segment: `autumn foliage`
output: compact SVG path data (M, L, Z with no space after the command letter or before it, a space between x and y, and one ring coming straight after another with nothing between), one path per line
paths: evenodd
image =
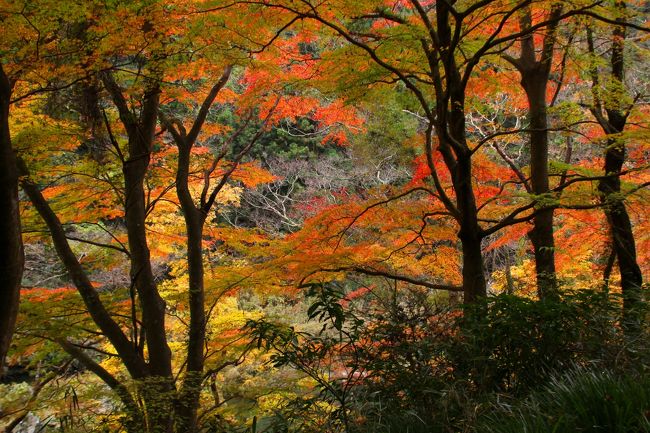
M6 357L0 411L2 431L230 432L496 431L486 413L516 399L532 398L560 373L600 366L615 376L647 378L647 281L650 264L648 89L648 25L643 2L485 1L290 1L150 0L100 2L0 0L0 133L1 281L2 311L0 358Z

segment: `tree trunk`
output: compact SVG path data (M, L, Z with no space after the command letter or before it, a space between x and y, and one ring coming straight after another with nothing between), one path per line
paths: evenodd
M21 283L24 266L24 255L21 230L20 214L18 192L18 175L15 156L12 146L9 128L9 112L12 89L12 84L0 64L0 377L4 369L4 360L10 345L18 312Z
M556 295L558 291L555 264L554 228L553 223L554 210L547 207L552 199L549 195L550 189L549 179L548 136L548 121L546 96L556 40L557 22L563 7L557 3L552 6L550 16L551 22L541 44L541 52L538 60L533 31L521 38L521 53L518 59L503 56L514 65L520 73L522 86L526 93L528 105L530 152L530 183L527 187L528 191L535 195L536 213L533 219L533 227L528 236L533 246L536 269L537 288L539 300ZM532 11L527 7L520 19L521 30L529 30L532 25Z
M200 396L203 380L205 340L207 321L205 310L204 274L203 259L203 232L205 220L213 202L205 199L208 192L210 171L206 172L204 188L199 205L195 205L189 186L191 150L196 141L210 109L218 94L228 82L233 66L227 66L222 75L205 98L189 133L182 127L177 128L175 124L166 120L162 112L160 116L178 147L178 166L176 176L176 190L183 214L187 233L188 297L190 312L186 370L177 401L177 414L176 423L178 432L193 433L198 432L198 418L197 414L200 403ZM220 185L232 174L232 170L224 174ZM217 194L220 188L218 185L213 192Z
M612 247L618 261L623 299L623 326L634 335L640 328L642 318L640 308L643 304L642 287L643 280L641 271L637 261L636 247L630 218L621 195L621 185L620 178L625 160L626 149L624 138L616 136L623 132L627 122L627 110L619 95L611 95L602 102L596 89L599 85L598 71L592 67L595 106L592 110L605 133L609 135L606 143L604 169L606 177L599 182L598 188L601 195L601 199L612 237ZM624 46L627 31L623 25L614 26L611 37L612 51L610 62L612 78L625 87ZM588 29L588 41L590 53L594 54L594 45L590 29ZM623 17L625 10L625 2L617 1L616 6ZM617 22L624 19L618 17Z
M142 383L143 398L147 407L147 413L150 433L165 433L171 431L173 418L174 387L171 360L171 351L167 343L167 335L165 327L165 303L158 292L152 269L146 231L146 222L147 206L145 196L144 181L149 165L155 125L155 120L153 124L147 125L140 122L130 131L128 139L129 156L123 165L125 184L125 217L131 261L130 276L138 294L142 313L142 320L147 344L151 376ZM156 111L154 119L157 119L157 112L159 93L156 88L145 94L145 108Z
M481 243L483 238L483 234L478 222L478 211L472 186L471 160L469 156L459 155L454 182L454 186L456 193L457 206L460 212L460 229L458 235L462 245L462 267L464 303L471 303L487 295L487 288Z
M548 136L548 126L546 96L547 85L549 77L548 71L538 67L532 70L521 69L522 83L528 99L529 109L531 189L538 201L537 212L533 220L534 227L528 234L534 249L538 295L539 299L545 299L557 292L557 284L555 264L555 253L553 220L554 212L552 208L545 208L545 201L550 200L548 196L550 189L549 181ZM542 66L537 62L535 66Z
M607 149L605 155L605 173L612 176L600 181L598 188L601 193L601 198L612 235L612 246L618 260L621 282L621 287L623 298L623 323L631 331L637 330L640 326L640 307L643 301L642 292L642 273L638 264L635 243L631 221L623 200L620 195L620 175L625 157L625 145L618 140L612 138L607 141Z
M487 291L481 244L482 239L476 231L467 231L466 227L462 226L459 235L462 245L462 252L463 258L462 267L464 302L467 304L472 303L486 296Z
M202 247L203 228L206 214L196 207L188 187L188 181L191 146L185 143L179 145L179 163L176 180L177 194L183 211L187 233L187 254L189 286L190 327L188 338L187 361L186 375L179 393L177 423L179 431L193 433L197 431L197 412L203 379L204 355L206 324L204 284L203 252Z
M458 235L462 245L462 267L464 302L468 304L486 296L487 288L481 245L483 233L478 220L478 210L472 183L472 152L467 143L465 117L465 84L462 79L454 52L448 49L452 40L452 28L449 21L451 14L448 2L436 2L437 11L436 22L441 46L440 59L444 72L444 81L446 85L442 84L440 72L433 74L438 99L436 103L437 119L432 119L431 122L437 122L436 132L439 140L439 149L450 171L456 199L457 217L460 228Z
M142 315L142 324L147 344L150 375L139 385L146 407L148 431L152 433L166 433L172 431L173 426L174 404L176 393L172 368L172 358L171 351L167 343L167 333L165 327L165 303L158 291L152 269L146 231L147 205L144 184L149 167L150 159L158 117L160 90L157 81L152 80L143 94L139 117L136 116L128 105L122 91L110 73L104 73L102 80L116 107L128 137L128 157L122 161L125 187L125 217L130 257L130 276L139 298Z

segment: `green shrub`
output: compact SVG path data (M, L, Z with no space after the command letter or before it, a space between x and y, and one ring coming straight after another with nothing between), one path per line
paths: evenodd
M602 293L584 291L574 294L567 294L556 300L538 301L507 295L501 295L487 299L484 303L468 307L459 325L460 335L450 346L448 354L455 369L457 379L464 379L479 392L504 392L515 395L527 393L531 389L546 382L550 374L556 371L564 371L574 365L587 365L597 360L608 365L616 362L624 344L622 333L616 324L619 307Z
M541 391L534 393L526 399L512 406L501 404L478 425L477 432L494 433L549 433L600 432L615 433L650 432L650 380L649 376L623 375L618 376L610 372L597 372L578 369L568 374L554 378Z

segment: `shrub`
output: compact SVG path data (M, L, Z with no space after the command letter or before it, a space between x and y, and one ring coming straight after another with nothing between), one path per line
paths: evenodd
M487 299L484 303L468 307L459 324L460 337L453 341L448 353L454 366L457 379L466 379L470 386L481 392L495 391L516 394L525 394L532 388L544 383L554 371L564 371L574 365L586 365L598 360L608 365L620 361L619 354L624 346L623 334L616 324L619 307L602 293L584 291L574 294L567 294L556 300L538 301L507 295L501 295Z
M650 380L649 376L619 375L606 371L602 372L578 369L567 374L553 378L548 385L521 402L512 406L501 404L478 425L477 432L494 433L544 433L605 432L609 433L650 432Z

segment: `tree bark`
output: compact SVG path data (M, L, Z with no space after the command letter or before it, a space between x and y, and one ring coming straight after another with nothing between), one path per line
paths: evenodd
M611 95L603 102L599 96L598 86L600 86L597 68L592 66L592 77L594 92L594 105L592 111L603 130L607 135L604 166L606 177L599 182L598 188L601 201L610 229L613 251L616 255L620 274L623 299L623 325L628 332L635 334L640 328L642 318L640 308L643 303L642 285L643 281L642 273L638 264L635 241L631 221L621 194L621 176L626 154L625 138L620 137L626 126L629 107L624 107L622 95ZM625 81L624 47L626 36L625 26L617 24L612 31L611 40L612 46L610 63L612 78L624 88ZM595 50L591 30L588 28L588 38L589 50L593 54ZM617 1L616 6L623 17L626 5L624 1ZM622 22L623 18L616 19Z
M539 61L537 58L533 32L522 37L520 58L515 59L503 56L516 67L520 74L522 87L526 93L528 105L530 152L530 180L529 191L535 195L537 211L533 219L533 227L528 236L533 246L536 270L537 288L539 300L556 295L558 290L555 263L554 227L553 223L554 209L548 206L550 201L549 164L548 151L549 147L547 101L546 97L556 39L558 19L562 11L561 5L555 4L551 8L550 24L543 39ZM520 19L520 26L523 31L532 27L532 11L527 7Z
M185 221L187 236L188 292L188 301L190 311L186 371L178 396L176 425L179 432L193 433L198 431L198 419L197 415L202 384L205 358L204 356L207 320L205 310L204 270L203 259L203 236L204 224L211 206L203 203L196 205L189 188L189 182L191 151L197 139L208 113L218 94L228 81L233 68L229 65L210 91L203 103L189 133L179 126L178 129L172 122L165 122L178 148L178 166L176 176L176 190ZM205 187L208 187L207 178ZM165 120L162 114L161 119Z
M128 158L122 162L125 186L125 217L131 261L130 275L140 298L152 374L171 378L171 352L167 344L165 325L165 304L158 292L152 269L146 231L146 205L144 182L149 166L158 112L160 90L156 84L152 84L145 92L140 116L136 117L127 104L121 90L110 74L105 74L102 81L112 98L128 136Z
M605 153L605 173L611 176L600 181L598 188L601 194L601 199L612 236L612 245L616 255L620 274L623 299L623 323L631 331L639 329L641 317L639 309L643 302L642 290L642 273L637 261L636 247L630 218L623 200L620 195L621 191L620 175L625 158L625 145L617 139L607 139L607 149Z
M464 302L467 304L472 303L480 299L485 297L487 292L485 274L481 244L482 238L476 230L467 232L463 231L466 228L462 226L459 235L462 244L463 264L462 270L463 282Z
M24 255L22 239L18 190L18 174L15 155L13 150L9 128L9 111L13 85L0 64L0 377L4 370L4 363L6 355L9 349L18 313L21 283L24 267Z
M128 138L128 157L122 161L125 189L125 217L130 255L130 277L139 298L142 315L143 331L146 339L149 359L148 365L150 374L140 386L147 409L149 432L164 433L172 431L173 425L174 402L176 395L172 370L172 354L167 342L167 332L165 326L165 303L158 291L152 269L146 231L147 206L144 183L148 171L158 117L160 90L157 80L151 81L144 92L139 116L136 116L128 105L122 91L110 73L104 73L102 80L116 107Z
M456 217L460 227L458 235L462 245L462 267L464 303L472 303L487 295L487 286L481 244L484 235L479 223L478 210L472 182L472 152L467 143L465 119L465 84L462 79L456 62L454 50L450 50L452 42L452 31L449 21L450 16L449 5L445 2L437 2L438 9L436 19L440 48L440 61L444 70L444 78L437 72L433 73L434 82L438 99L436 103L436 118L429 121L435 123L439 144L439 150L450 172L456 198ZM435 64L432 58L429 63Z
M191 147L187 143L179 146L179 164L177 174L177 193L184 216L187 233L187 260L188 266L190 322L188 337L187 362L186 374L179 393L178 412L177 424L180 426L179 431L190 433L197 431L197 411L203 378L204 356L206 325L204 281L203 252L202 246L203 230L206 214L196 207L188 187L188 179Z
M533 228L528 235L534 250L538 296L540 300L553 296L557 289L555 258L554 229L553 225L554 209L546 207L545 201L552 199L548 196L550 191L548 163L548 125L546 101L546 92L549 75L547 71L522 72L522 83L527 95L529 106L530 149L531 188L538 202L536 215L533 220Z

